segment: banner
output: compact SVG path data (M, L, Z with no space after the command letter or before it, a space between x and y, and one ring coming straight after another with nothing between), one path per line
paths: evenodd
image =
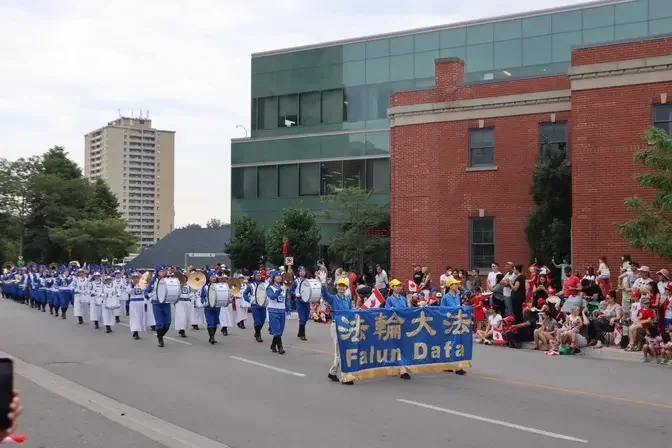
M388 375L399 375L404 372L418 373L465 369L471 367L472 347L473 342L472 329L471 307L442 307L428 306L396 309L335 310L336 334L341 363L342 381L351 381Z

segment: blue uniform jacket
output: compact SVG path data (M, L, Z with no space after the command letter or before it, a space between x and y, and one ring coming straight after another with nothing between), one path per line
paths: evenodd
M453 294L448 293L443 295L441 299L440 306L453 307L459 307L461 304L461 302L459 294L451 295Z
M402 296L398 296L392 295L386 299L385 303L384 308L390 309L395 308L408 308L409 306L406 297Z
M346 295L342 297L337 295L330 294L327 289L326 285L322 285L322 296L324 299L330 306L332 310L343 310L352 309L352 303L349 297Z

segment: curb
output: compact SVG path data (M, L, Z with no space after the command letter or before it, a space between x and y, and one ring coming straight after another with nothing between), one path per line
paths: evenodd
M619 348L605 347L598 349L590 347L583 347L579 355L574 355L577 356L593 359L603 359L633 362L642 363L643 359L643 356L641 352L627 352ZM523 349L527 350L534 351L534 343L523 343Z

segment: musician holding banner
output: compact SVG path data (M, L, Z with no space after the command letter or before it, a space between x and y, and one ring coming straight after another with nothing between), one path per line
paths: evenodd
M266 296L268 300L267 310L269 315L269 322L273 337L272 343L270 348L273 353L286 354L282 344L282 335L284 331L287 309L287 296L285 288L283 286L283 278L280 271L272 271L271 278L272 283L266 288Z
M388 283L391 289L392 287L392 295L387 298L385 303L384 308L389 309L398 309L409 308L408 301L406 297L402 295L403 287L402 282L397 279L394 279ZM410 372L406 368L402 366L401 371L400 378L407 380L411 380Z
M309 318L311 302L305 300L304 302L301 292L301 287L304 281L307 280L306 274L306 270L304 266L299 266L297 270L297 277L293 282L289 292L291 296L295 298L296 308L299 321L299 328L297 337L303 341L307 340L305 331L307 322Z
M159 281L166 279L166 271L163 266L157 265L155 268L155 275L154 277L145 290L145 297L150 300L154 318L156 323L156 331L159 347L164 347L164 340L163 338L170 328L172 318L171 315L171 303L165 302L160 302L158 292Z
M266 320L266 306L268 301L266 298L266 289L267 285L265 282L261 272L257 270L253 272L253 277L249 282L243 294L243 299L250 304L252 312L254 329L255 330L254 337L258 343L263 343L263 339L261 337L261 330Z
M330 294L326 285L326 278L322 277L322 297L329 305L332 311L339 310L348 310L352 309L352 303L349 296L346 296L346 292L349 286L348 280L343 277L338 279L336 282L337 295ZM333 318L330 325L330 333L334 343L334 359L329 371L328 378L332 381L337 382L341 381L341 364L340 353L338 343L338 336L335 321ZM350 385L354 384L354 381L342 381L342 384Z

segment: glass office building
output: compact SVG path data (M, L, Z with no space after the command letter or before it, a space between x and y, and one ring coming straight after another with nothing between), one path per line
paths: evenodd
M389 202L389 125L386 114L390 95L396 91L434 87L434 59L445 57L459 57L465 61L466 82L494 82L522 77L534 77L568 72L571 47L672 33L672 0L610 0L490 19L255 54L252 59L251 137L232 140L232 217L249 214L264 226L278 218L282 210L301 201L310 208L321 210L320 196L331 187L359 186L374 189L377 203ZM323 238L328 238L334 224L323 223ZM414 179L409 179L409 188L413 188Z

